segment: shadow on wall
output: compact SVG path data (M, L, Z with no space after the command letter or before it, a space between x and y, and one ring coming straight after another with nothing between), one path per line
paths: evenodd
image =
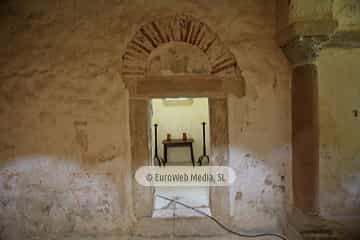
M68 232L77 232L88 233L117 231L125 223L120 205L121 201L118 191L118 186L106 175L84 170L77 164L68 160L61 160L51 156L41 155L27 155L10 162L0 169L0 239L28 239L35 236L43 237Z

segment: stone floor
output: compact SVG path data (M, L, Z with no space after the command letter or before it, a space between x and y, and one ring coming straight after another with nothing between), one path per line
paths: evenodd
M160 240L166 240L170 239L175 240L203 240L207 239L214 240L240 240L255 239L253 238L247 238L239 237L232 235L226 235L210 237L169 237L149 238L130 236L83 236L76 235L72 236L69 236L61 239L66 240L118 240L149 240L153 239ZM256 240L279 240L279 238L271 237L258 237L260 238L256 238Z
M211 216L209 205L209 187L157 187L155 192L155 196L160 195L182 202L185 204L195 208ZM164 199L156 198L154 204L153 217L160 218L175 217L185 217L202 216L202 215L192 210L180 205L173 202L172 203Z

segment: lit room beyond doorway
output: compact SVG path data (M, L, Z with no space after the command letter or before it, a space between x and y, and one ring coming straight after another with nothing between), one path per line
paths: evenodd
M192 166L196 167L209 165L209 159L204 157L209 155L210 138L209 131L209 107L207 98L163 98L161 99L152 99L151 105L152 113L151 117L152 129L152 153L153 165L172 166ZM209 196L209 187L189 187L179 186L177 187L155 187L155 196L160 195L177 200L210 215ZM186 217L203 216L194 211L172 202L159 198L154 197L154 202L153 217L167 218L168 217Z

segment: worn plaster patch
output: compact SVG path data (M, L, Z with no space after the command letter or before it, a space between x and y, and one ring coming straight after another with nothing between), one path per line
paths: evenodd
M78 231L83 233L90 232L114 231L120 229L124 223L121 213L120 204L120 194L114 182L105 176L100 174L96 174L89 171L82 170L78 165L72 163L67 160L62 161L58 159L45 156L26 156L0 169L0 201L1 205L0 218L1 239L14 239L7 235L13 232L18 232L22 239L37 236L42 236L72 231ZM16 223L15 227L12 223Z

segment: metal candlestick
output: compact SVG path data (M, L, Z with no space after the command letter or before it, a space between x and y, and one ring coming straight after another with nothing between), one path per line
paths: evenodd
M199 157L199 158L198 162L200 166L202 165L202 161L205 159L207 159L208 164L209 162L209 157L206 152L206 148L205 135L205 127L206 123L204 122L202 122L203 134L203 155Z
M154 131L155 143L154 158L154 162L157 161L158 161L159 166L163 165L161 163L163 162L161 158L158 155L157 137L157 130L158 124L154 124Z

